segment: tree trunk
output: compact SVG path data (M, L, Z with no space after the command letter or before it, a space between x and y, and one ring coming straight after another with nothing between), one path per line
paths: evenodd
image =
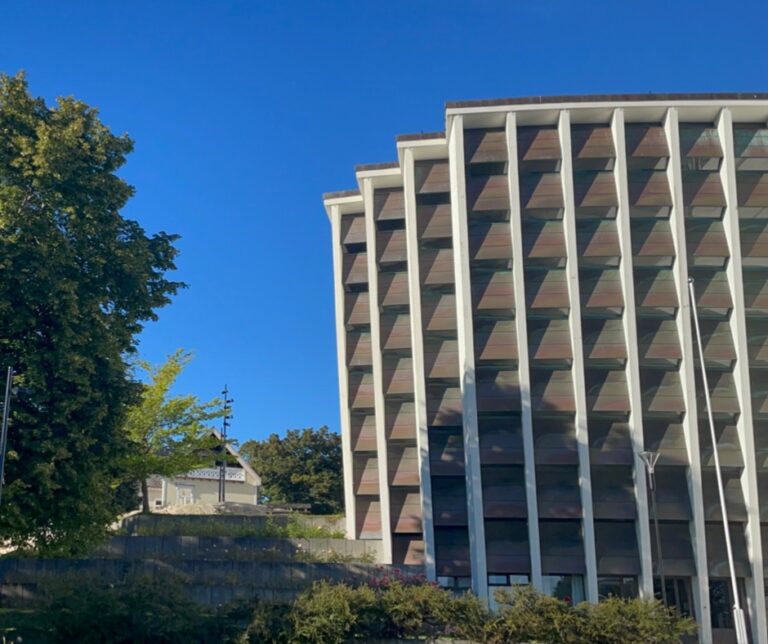
M151 513L151 509L149 501L148 487L146 478L142 478L140 482L142 497L142 511L145 513Z

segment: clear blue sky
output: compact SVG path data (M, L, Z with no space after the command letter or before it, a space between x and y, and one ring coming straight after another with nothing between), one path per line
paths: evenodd
M569 93L768 90L768 2L652 1L560 2L545 0L434 2L414 0L309 2L291 1L61 1L7 0L0 9L0 70L11 73L25 68L33 92L48 99L71 94L99 108L103 119L114 131L130 133L137 145L122 174L138 191L124 214L140 221L149 232L164 230L181 234L178 278L190 285L142 336L141 354L156 363L179 346L196 351L196 359L179 382L179 390L209 397L218 394L226 381L236 397L233 433L240 441L300 426L339 425L329 226L320 201L323 192L354 187L354 164L395 160L395 134L442 129L445 100Z

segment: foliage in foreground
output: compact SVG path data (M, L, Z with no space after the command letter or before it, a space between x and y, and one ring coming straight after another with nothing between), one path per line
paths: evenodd
M234 641L239 631L233 613L222 611L205 612L191 600L178 579L169 576L157 581L139 576L129 578L125 583L108 587L100 586L97 580L64 579L50 588L41 612L41 627L51 642L78 642L82 644L97 644L108 642L115 644L140 644L203 643Z
M675 609L667 609L659 601L632 600L610 597L597 604L582 603L574 608L560 600L536 592L529 587L520 587L511 592L501 591L496 594L502 610L497 615L491 617L485 625L483 641L492 644L503 644L509 642L549 642L560 644L592 643L597 644L645 643L650 644L677 644L682 635L695 633L696 627L692 619L681 617Z
M75 98L62 98L52 107L30 94L23 74L0 77L0 369L15 368L17 393L12 403L0 537L19 546L34 545L39 551L64 552L82 549L104 534L106 527L125 509L120 503L136 493L120 494L119 482L125 480L121 462L130 447L122 429L126 406L134 401L140 387L130 377L126 356L133 352L144 322L155 319L157 309L167 304L181 284L166 280L165 273L175 268L174 236L163 233L150 236L135 222L120 215L134 190L117 175L134 144L126 135L116 136L100 121L97 111Z
M610 598L595 606L584 604L574 607L524 587L501 596L502 610L493 616L470 593L458 597L420 578L395 574L355 586L343 583L318 582L306 590L291 604L258 601L206 610L190 601L180 584L172 579L150 580L135 578L113 588L73 582L50 592L41 612L41 626L54 642L195 642L339 644L354 640L453 638L491 644L523 642L622 644L674 644L683 634L696 632L694 623L655 602Z
M283 437L273 434L263 441L251 440L241 444L240 452L260 475L263 485L261 492L262 497L272 503L309 503L313 514L333 514L343 511L343 474L340 437L324 427L317 429L289 430Z
M342 643L352 638L367 641L381 639L431 639L441 636L475 640L481 635L486 613L477 600L469 595L455 597L437 586L403 577L398 577L355 587L342 583L319 582L298 597L291 611L290 631L285 634L287 642L315 642Z

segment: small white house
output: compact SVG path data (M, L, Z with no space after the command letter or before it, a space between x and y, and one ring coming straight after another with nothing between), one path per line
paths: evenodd
M152 476L148 480L148 488L150 507L154 509L195 504L218 504L219 498L220 466L211 466L192 470L184 474L173 477ZM226 473L225 500L229 502L250 505L257 505L259 501L259 489L261 485L261 479L246 460L242 458L235 449L227 444L226 449L236 462L227 464ZM220 437L217 431L215 436Z

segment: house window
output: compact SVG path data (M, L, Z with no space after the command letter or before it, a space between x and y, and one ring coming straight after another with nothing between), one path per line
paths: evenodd
M194 486L190 485L177 485L177 496L179 505L189 505L194 503Z

